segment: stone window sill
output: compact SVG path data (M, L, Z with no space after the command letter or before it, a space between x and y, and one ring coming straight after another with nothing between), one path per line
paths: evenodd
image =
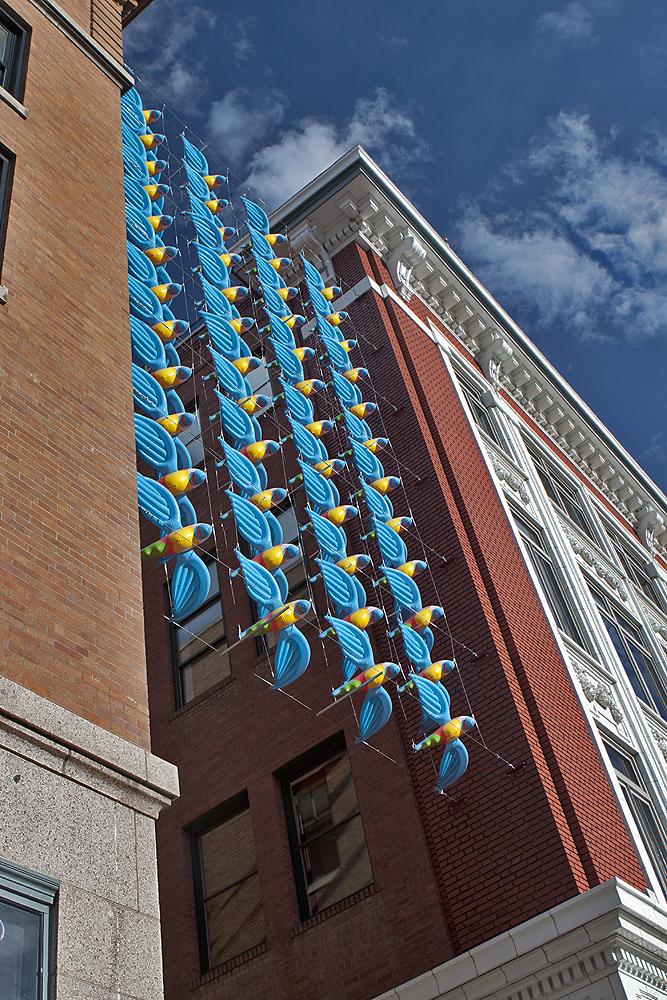
M0 86L0 99L14 109L22 118L26 119L28 116L28 109L23 106L15 97L4 88Z

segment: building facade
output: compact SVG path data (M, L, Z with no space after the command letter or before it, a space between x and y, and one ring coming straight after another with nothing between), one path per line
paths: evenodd
M0 4L0 175L2 256L0 322L3 350L2 511L0 741L3 769L3 797L0 824L0 995L4 998L157 998L163 996L154 825L158 812L177 795L176 769L150 752L131 397L128 295L121 140L120 96L134 82L122 66L121 5L111 0L18 0Z
M272 690L272 643L236 638L257 616L235 571L237 539L230 511L213 370L202 326L178 348L195 375L180 393L198 419L182 439L209 481L190 495L199 517L216 527L200 550L209 561L212 585L206 605L179 627L169 626L169 583L162 568L147 568L144 577L151 728L154 751L180 768L182 795L157 823L166 996L418 1000L496 997L658 997L667 989L667 500L472 274L362 149L357 146L273 215L270 228L289 237L287 285L301 285L300 253L343 292L331 308L348 311L346 336L357 341L352 360L370 371L364 394L379 406L369 420L374 434L391 440L384 468L403 482L392 496L395 512L414 519L406 538L410 558L428 562L419 580L424 603L443 606L447 617L437 629L432 659L455 658L458 668L446 681L454 714L473 715L479 727L466 738L470 768L446 796L433 793L438 757L412 751L422 716L412 692L392 689L393 717L369 745L354 744L359 731L354 698L330 709L330 691L341 682L340 649L321 634L327 609L296 462L250 259L240 241L236 281L250 286L255 327L243 335L264 363L252 375L254 388L275 398L259 416L264 437L281 441L281 451L265 461L270 484L291 491L278 512L285 541L300 544L300 555L289 564L290 599L308 596L315 610L302 629L311 642L311 666L286 692ZM374 567L362 579L369 602L393 610L378 571L381 561L358 487L348 469L337 480L342 502L358 503L362 515L349 523L350 551L369 553ZM318 418L335 420L326 445L331 456L350 451L333 395L318 394ZM401 660L386 621L369 627L379 660ZM316 378L326 372L311 320L301 327L302 344L316 349L306 374ZM142 526L144 545L158 536Z

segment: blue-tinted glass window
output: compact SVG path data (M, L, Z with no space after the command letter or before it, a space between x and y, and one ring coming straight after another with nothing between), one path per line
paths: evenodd
M46 1000L49 995L49 958L51 947L53 905L59 886L52 880L0 860L0 999L5 1000Z

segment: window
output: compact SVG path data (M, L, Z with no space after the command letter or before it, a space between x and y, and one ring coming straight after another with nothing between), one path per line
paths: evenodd
M338 735L311 754L301 758L283 774L283 786L294 868L302 921L371 884L373 877L349 761L342 735Z
M172 628L172 645L178 677L179 698L181 704L185 704L229 675L231 670L228 656L223 652L227 649L226 629L220 591L220 584L217 562L211 561L206 564L212 581L207 600L192 616Z
M664 598L657 583L647 575L644 567L638 557L627 547L623 543L620 537L609 527L605 525L605 530L611 542L613 548L621 564L629 577L642 591L645 597L659 608L663 610L667 610Z
M27 871L9 862L0 861L0 996L5 1000L46 1000L50 994L49 969L53 907L58 890L58 882Z
M500 444L498 434L493 424L487 409L481 401L481 397L480 390L457 371L457 377L459 384L475 422L488 436L498 444Z
M267 396L272 400L274 393L270 369L262 362L259 367L247 373L245 377L251 387L253 396L262 394ZM259 417L269 409L270 405L256 411L255 416Z
M539 477L550 500L559 508L586 534L595 542L597 540L582 506L578 493L575 487L560 479L543 457L529 447L528 450Z
M636 696L640 701L654 709L663 719L667 720L667 695L653 660L644 643L639 626L634 623L612 604L601 592L589 585L590 591L600 613L610 638Z
M23 97L24 83L30 33L30 28L24 21L2 4L0 4L0 85L14 97L21 101Z
M654 807L647 793L635 759L628 754L624 753L614 745L603 740L603 744L617 776L627 803L632 814L663 891L667 897L667 848L663 831L658 821Z
M1 267L4 254L5 237L11 192L13 174L14 162L15 157L12 153L0 144L0 267Z
M247 795L243 793L217 809L216 821L197 831L193 840L202 973L208 971L265 941L264 917L253 832Z
M542 531L514 513L514 518L534 568L540 581L550 608L559 628L582 647L586 648L581 633L570 607L545 545Z
M280 567L285 574L289 588L287 601L308 600L313 603L308 584L308 567L300 545L299 514L298 509L287 499L275 509L274 513L280 524L283 534L283 543L291 543L300 546L300 553L292 559L288 560ZM277 644L280 632L271 632L258 640L261 647L266 650L273 648ZM316 611L312 607L310 612L305 616L306 620L314 620Z
M178 435L178 439L186 446L189 453L192 466L196 467L204 463L205 457L200 412L196 396L185 407L186 411L195 414L195 419L192 424Z

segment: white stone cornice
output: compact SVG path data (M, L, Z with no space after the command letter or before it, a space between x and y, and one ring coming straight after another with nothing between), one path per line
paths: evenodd
M296 232L306 219L322 233L321 246L330 255L357 239L372 247L387 262L400 297L406 302L415 294L447 325L477 360L489 381L497 379L505 390L579 468L589 481L621 513L646 548L667 555L667 499L485 289L440 236L429 225L361 147L355 147L271 216L276 225L283 222Z
M611 880L568 901L379 996L375 1000L563 1000L570 997L594 997L598 1000L635 1000L641 987L647 985L663 994L667 994L667 910L618 879Z

